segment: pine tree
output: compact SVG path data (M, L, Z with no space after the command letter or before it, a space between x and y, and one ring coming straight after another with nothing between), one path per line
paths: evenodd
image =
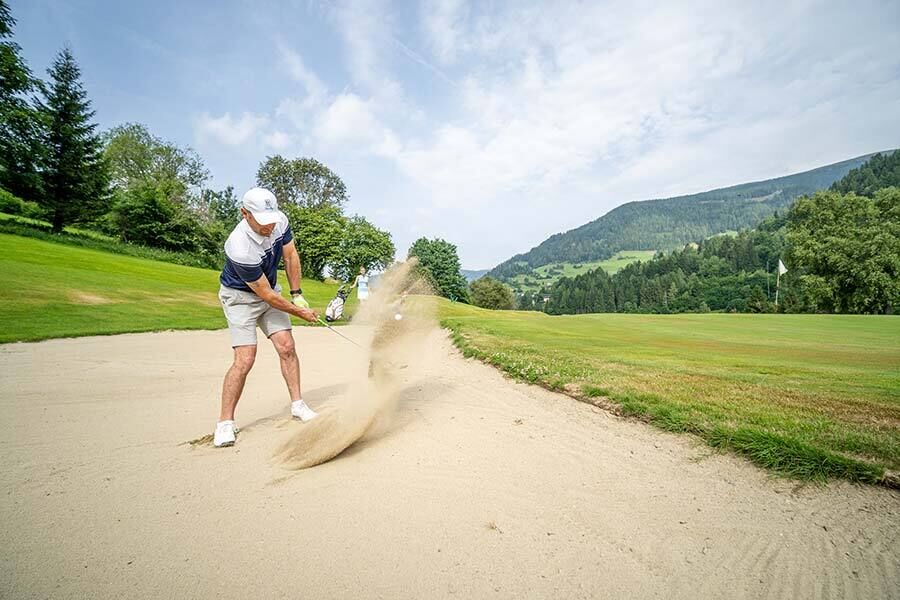
M54 232L60 232L67 224L88 221L108 209L108 171L102 156L102 141L96 131L97 125L90 122L94 114L80 80L80 71L69 49L65 48L58 55L49 71L50 81L41 108L47 123L46 143L47 149L43 171L44 203L50 213Z
M12 32L16 23L5 0L0 0L0 186L27 200L36 200L40 198L40 180L37 167L39 152L40 124L37 112L25 97L36 88L36 83L20 54L20 47L12 41Z

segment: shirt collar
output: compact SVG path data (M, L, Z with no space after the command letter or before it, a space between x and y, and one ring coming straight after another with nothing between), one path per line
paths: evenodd
M266 236L263 236L257 233L251 228L246 220L241 220L241 226L247 235L258 244L262 244L265 239L267 239Z

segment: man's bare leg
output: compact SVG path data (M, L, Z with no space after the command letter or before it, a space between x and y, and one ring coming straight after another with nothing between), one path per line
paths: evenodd
M257 346L253 345L235 346L233 363L226 373L223 386L221 408L219 421L234 420L234 412L241 395L247 377L255 361Z
M299 359L295 349L295 344L291 330L282 330L273 334L270 338L279 356L282 374L288 389L292 401L302 400L301 391L301 380Z

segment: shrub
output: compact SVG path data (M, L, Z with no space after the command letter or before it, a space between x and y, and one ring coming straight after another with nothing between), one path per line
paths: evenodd
M18 215L34 219L38 219L42 218L44 213L38 204L34 202L26 201L18 197L4 189L0 188L0 212L13 215Z

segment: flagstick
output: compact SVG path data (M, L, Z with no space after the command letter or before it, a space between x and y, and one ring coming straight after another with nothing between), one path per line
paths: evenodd
M776 292L775 305L777 311L778 303L779 292L780 282L780 269L779 267L776 283Z

